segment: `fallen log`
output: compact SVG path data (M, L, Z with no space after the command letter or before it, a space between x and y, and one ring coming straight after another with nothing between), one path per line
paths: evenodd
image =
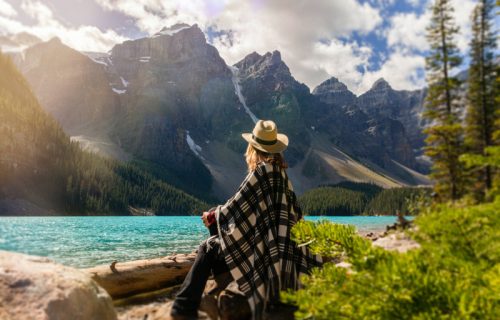
M193 263L196 256L195 252L190 254L181 254L152 259L123 262L114 262L109 265L102 265L82 270L89 274L93 280L106 290L113 299L121 299L145 292L149 292L177 285L183 282Z

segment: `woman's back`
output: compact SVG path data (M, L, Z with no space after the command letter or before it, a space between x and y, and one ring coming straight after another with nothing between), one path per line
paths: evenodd
M297 247L290 237L291 229L300 218L300 209L297 204L295 195L284 169L266 162L261 162L247 177L240 187L235 196L224 205L217 208L216 212L222 249L232 276L249 299L249 303L256 314L262 313L262 309L267 302L277 299L281 290L297 288L299 274L309 271L311 267L320 265L320 259Z

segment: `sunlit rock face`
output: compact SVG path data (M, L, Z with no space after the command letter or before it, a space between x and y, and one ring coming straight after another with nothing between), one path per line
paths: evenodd
M110 120L119 109L119 103L118 99L109 86L109 79L104 69L83 54L64 45L57 37L47 42L38 44L27 49L24 53L24 58L20 64L21 71L30 83L34 92L46 110L56 118L67 132L79 131L83 127L90 123L94 124Z

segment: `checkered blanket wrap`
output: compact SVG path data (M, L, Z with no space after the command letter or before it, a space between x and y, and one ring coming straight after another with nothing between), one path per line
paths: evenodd
M247 297L255 319L260 319L268 302L278 300L280 290L298 289L298 279L300 274L309 272L311 268L321 264L321 258L310 253L307 247L298 247L290 238L290 231L297 221L302 218L302 213L297 203L296 195L284 169L277 166L261 162L254 171L249 173L238 189L235 195L223 205L216 208L216 217L222 250L234 280L238 283L240 289Z

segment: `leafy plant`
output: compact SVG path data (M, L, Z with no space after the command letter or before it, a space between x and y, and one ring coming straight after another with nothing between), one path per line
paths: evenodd
M295 316L300 319L497 319L500 314L500 206L498 202L467 207L440 205L424 211L416 220L417 229L412 236L420 242L421 248L403 253L388 251L371 245L370 241L357 235L352 227L325 222L301 222L292 230L294 240L302 244L308 244L313 252L329 257L344 256L351 265L350 269L341 268L332 263L326 263L323 268L314 270L312 274L302 278L303 288L295 292L282 293L282 297L285 302L296 304L299 308Z

